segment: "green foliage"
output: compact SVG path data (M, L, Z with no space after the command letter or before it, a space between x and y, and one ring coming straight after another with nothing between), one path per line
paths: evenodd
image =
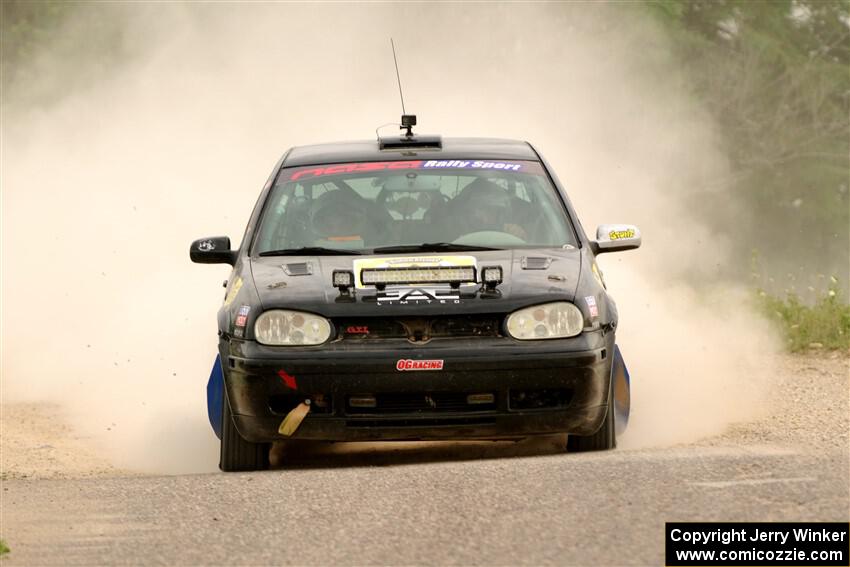
M759 290L758 297L759 305L768 318L778 324L784 335L787 348L794 352L809 348L850 349L850 306L841 299L840 291L837 287L837 280L832 277L828 289L821 293L814 305L807 305L793 292L788 293L784 299Z
M4 555L10 552L11 551L10 549L4 540L0 539L0 556Z
M729 178L708 181L726 189L720 193L727 206L711 207L729 212L709 220L719 232L736 235L741 271L750 247L760 246L767 268L778 274L803 264L812 272L836 272L843 280L847 279L850 235L850 38L850 0L654 0L646 8L664 28L673 42L675 56L682 64L691 93L712 113L732 172ZM731 213L736 210L744 211L743 219Z

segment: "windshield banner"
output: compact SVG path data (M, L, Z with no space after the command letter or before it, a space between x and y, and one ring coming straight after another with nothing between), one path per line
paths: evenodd
M389 170L455 170L459 169L476 170L489 170L542 175L542 169L539 163L526 161L469 160L418 160L375 162L365 162L341 164L334 164L284 169L281 173L281 181L295 181L330 175L337 175L351 173L365 173Z

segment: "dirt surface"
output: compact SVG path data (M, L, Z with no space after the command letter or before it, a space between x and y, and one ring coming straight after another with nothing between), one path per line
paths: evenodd
M10 404L0 406L0 479L59 479L115 476L125 473L110 464L91 440L77 433L71 425L71 421L59 406L51 404Z
M0 536L13 550L1 560L8 565L57 564L568 564L631 565L664 564L664 521L847 521L850 504L850 359L845 352L785 356L771 398L771 410L760 419L731 426L721 435L675 446L565 455L550 442L482 445L418 444L377 448L353 444L351 449L309 452L284 460L282 468L266 472L167 476L137 475L110 467L86 441L57 419L56 407L12 406L3 409L3 476L0 507Z
M848 410L850 354L838 352L815 352L807 354L783 356L778 387L770 393L771 411L759 420L730 426L725 434L700 441L706 445L724 445L734 442L773 444L778 443L806 451L818 449L846 449L848 445ZM62 479L133 475L138 474L115 468L90 440L75 431L68 417L59 406L48 404L9 404L0 406L0 473L3 479ZM331 450L343 459L374 458L381 461L394 456L370 449L376 444L344 444L352 449L347 451ZM548 442L518 445L516 452L520 455L531 452L547 452ZM409 455L412 446L415 453L417 444L394 444L404 449L395 453ZM479 451L484 458L490 454L486 442ZM312 459L308 453L298 465L308 465ZM423 444L418 444L427 454L430 449ZM326 456L326 451L319 451L319 455ZM278 455L273 453L273 463Z
M753 421L732 425L723 435L703 440L703 444L767 444L780 445L805 452L820 452L824 451L847 452L850 432L850 352L821 352L815 351L807 354L789 355L782 357L781 372L773 390L768 394L769 410L763 417Z

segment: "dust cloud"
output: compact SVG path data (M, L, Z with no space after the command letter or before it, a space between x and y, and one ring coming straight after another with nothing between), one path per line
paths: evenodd
M531 140L550 160L565 183L589 233L602 222L633 222L643 230L644 246L639 251L599 258L621 314L619 340L633 379L633 419L622 446L641 447L686 442L758 413L774 342L748 310L743 293L718 277L731 235L709 234L699 199L726 174L725 158L708 117L690 98L661 33L631 7L582 4L375 4L343 5L247 4L113 4L86 4L34 61L30 81L4 93L2 137L2 402L57 401L70 412L79 431L106 449L117 465L135 470L170 473L216 470L217 442L206 421L205 386L216 347L216 313L229 267L191 265L187 256L189 241L206 235L227 234L237 243L260 188L282 152L292 145L373 137L376 126L397 120L400 110L388 37L395 36L408 112L419 114L420 132L456 136L496 136ZM64 82L81 62L63 57L61 46L86 41L87 10L120 27L127 55L88 83ZM31 104L27 93L50 91L54 102Z

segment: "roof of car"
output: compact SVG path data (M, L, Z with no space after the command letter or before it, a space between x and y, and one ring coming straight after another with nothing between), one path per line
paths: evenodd
M290 150L283 163L284 167L368 161L384 161L418 159L435 159L439 160L462 159L471 159L530 160L539 161L539 157L528 142L508 139L484 138L442 138L442 148L408 148L380 149L379 140L330 143L295 147Z

